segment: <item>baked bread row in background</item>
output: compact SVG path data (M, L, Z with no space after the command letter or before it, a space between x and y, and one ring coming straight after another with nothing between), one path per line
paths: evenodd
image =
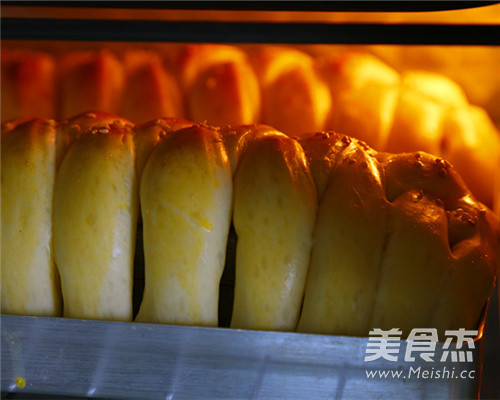
M142 217L145 261L145 291L136 321L207 326L217 326L219 285L226 258L226 248L231 222L237 235L236 268L232 328L294 331L364 336L373 328L401 328L406 335L414 327L436 327L442 334L445 329L476 328L482 310L494 286L500 234L498 220L490 210L475 199L450 163L425 153L391 154L374 151L363 142L334 132L305 135L296 140L266 125L247 125L218 129L176 118L162 118L136 126L121 117L102 112L83 113L61 123L44 119L23 118L3 124L1 149L2 209L2 303L2 313L97 319L131 321L135 242L139 211Z
M158 116L183 117L198 123L206 123L216 126L264 123L292 136L324 130L333 130L356 137L379 151L397 152L424 151L445 158L454 165L475 195L491 208L496 200L500 212L500 183L496 186L491 182L500 180L500 137L488 114L481 108L470 104L460 86L444 76L429 72L412 70L399 73L376 57L366 52L321 52L315 57L290 47L260 46L239 47L224 45L190 45L172 47L172 51L164 53L151 50L125 50L118 55L106 50L69 52L55 57L47 53L2 49L2 120L28 115L65 119L85 109L98 109L119 114L138 124Z

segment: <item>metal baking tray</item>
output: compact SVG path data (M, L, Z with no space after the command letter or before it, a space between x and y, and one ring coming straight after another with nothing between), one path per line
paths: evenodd
M38 317L1 315L1 392L46 394L116 399L320 399L383 399L396 398L415 399L478 398L483 351L482 324L473 354L473 362L453 362L449 356L446 362L429 363L417 357L414 362L403 362L407 341L400 341L399 361L388 361L382 358L371 362L364 361L369 338L363 338L307 334L177 326ZM454 372L453 376L441 379L408 376L411 370L432 371L447 369ZM400 378L367 378L367 371L402 371ZM444 350L443 343L437 342L434 360L440 360ZM467 375L473 369L475 377L463 379L459 375L465 370Z

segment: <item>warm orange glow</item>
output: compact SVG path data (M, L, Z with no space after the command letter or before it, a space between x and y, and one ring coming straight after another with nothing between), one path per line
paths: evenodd
M134 122L140 123L155 117L182 117L216 126L265 123L294 137L323 130L335 130L361 139L378 150L394 152L425 151L448 159L461 173L477 197L491 207L500 191L493 183L500 160L500 138L495 128L500 122L500 48L473 46L363 46L325 45L274 46L252 44L239 46L206 44L187 45L174 43L139 43L2 41L4 53L16 55L2 59L2 94L2 120L29 115L61 118L91 109L120 113ZM44 53L35 53L55 66L49 73L26 55L35 48ZM43 106L54 111L46 112L35 103L21 100L43 98ZM24 79L23 69L34 70L39 79ZM51 96L44 96L41 89L52 81Z
M87 8L79 8L76 14L73 9L59 7L22 7L2 6L2 17L19 17L90 19L153 20L186 21L256 21L279 22L331 22L376 23L407 23L496 24L500 23L500 4L460 10L421 12L391 12L387 13L369 12L319 12L309 11L305 12L289 11L257 11L179 10L119 9Z

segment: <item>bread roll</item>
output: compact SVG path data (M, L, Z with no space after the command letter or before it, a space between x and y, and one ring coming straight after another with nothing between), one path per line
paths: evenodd
M245 53L236 47L221 45L191 45L186 48L181 57L180 66L180 74L183 87L187 100L190 119L200 123L205 122L217 126L248 124L258 122L260 110L260 92L257 80L253 71L248 64Z
M182 95L177 82L169 71L165 69L160 58L155 51L128 50L124 57L124 64L126 80L121 108L121 114L126 118L136 123L141 123L160 117L179 117L184 116Z
M380 248L385 250L380 259L381 265L375 276L376 297L372 306L373 312L369 319L368 329L376 327L383 329L400 328L406 337L414 327L434 327L442 334L449 323L451 315L436 316L436 310L443 295L443 289L447 283L446 277L451 271L447 266L450 255L450 248L448 242L447 216L445 210L435 197L415 188L404 193L392 201L390 226L386 226L385 241ZM479 313L477 318L467 323L467 328L476 328L479 321ZM479 312L484 305L487 297L483 297L481 306L475 309ZM458 328L464 325L456 325L448 328Z
M434 238L434 244L422 244L421 248L414 251L415 259L429 248L439 246L447 257L441 267L440 273L444 280L434 293L435 298L440 299L436 303L427 305L429 314L433 319L426 325L437 328L442 334L447 329L455 329L459 328L474 329L478 326L480 314L494 286L495 278L495 266L498 262L498 244L499 222L488 208L475 200L455 169L447 162L429 155L418 153L412 157L404 154L387 156L382 166L382 172L388 199L396 203L396 199L412 188L420 193L411 200L416 215L420 215L420 221L414 222L404 232L393 232L393 241L400 240L402 236L409 236L418 231L419 224L429 231L428 239ZM439 209L445 209L447 220L443 221L437 212L424 211L427 207L418 204L427 197L433 199ZM444 254L436 252L423 259L420 265L425 266ZM391 295L392 304L402 301L404 291L398 285L397 296ZM408 273L411 278L405 283L413 292L421 286L409 283L414 277ZM391 278L391 269L385 265L387 276ZM411 267L411 263L405 263L403 272ZM423 309L415 309L412 315L416 315ZM381 285L379 300L384 296ZM381 320L374 315L374 324ZM405 315L407 320L414 319L409 315ZM411 321L404 321L408 327ZM392 284L396 285L397 276ZM406 259L412 259L410 254Z
M356 51L351 51L324 57L318 59L318 64L323 77L326 81L331 90L333 95L339 92L350 90L354 90L372 85L385 86L390 86L399 85L400 81L399 73L378 58L368 53Z
M374 161L360 146L350 145L334 167L319 206L306 291L298 331L305 332L344 335L367 335L373 310L373 305L377 292L376 282L383 251L383 244L386 239L386 228L389 212Z
M453 81L443 75L422 70L410 70L404 72L401 77L401 85L405 88L419 93L435 101L451 107L462 107L468 104L467 98L462 88Z
M331 171L336 167L338 161L341 160L341 153L345 151L351 151L352 147L358 145L358 142L353 141L350 137L333 132L321 132L303 136L298 140L304 150L310 169L316 185L318 200L320 201L323 195L327 185Z
M498 218L487 208L480 204L473 202L467 196L458 200L453 211L447 211L449 230L450 244L452 252L451 268L448 269L448 276L453 274L452 278L446 281L445 290L440 290L441 297L434 318L437 329L442 332L446 329L454 329L461 327L477 328L480 322L481 314L495 284L495 264L499 266L500 232Z
M151 152L160 139L167 134L193 125L194 124L181 118L159 118L134 127L134 138L136 153L136 167L138 177L141 177L144 166L149 157Z
M133 265L138 203L134 145L130 126L119 123L98 126L81 135L72 145L64 157L56 179L54 198L54 216L53 221L55 258L61 277L61 283L64 302L64 316L78 318L130 321L132 317L132 299Z
M492 134L491 124L486 116L478 117L470 117L471 112L458 110L469 108L467 97L461 87L447 77L427 71L417 70L409 70L402 73L400 78L397 72L372 55L356 52L349 52L342 55L333 55L317 59L323 78L328 84L332 93L333 104L330 122L328 128L357 137L376 149L395 153L399 152L424 151L449 159L459 170L475 195L489 207L492 203L492 184L485 184L485 177L490 174L477 175L477 171L491 171L496 162L500 147L497 136ZM465 144L463 128L456 127L465 124L469 126L469 137L482 137L487 144L480 149L471 144ZM479 143L475 138L468 141ZM469 122L456 122L460 120Z
M252 64L257 74L262 90L262 113L261 122L268 124L290 135L301 135L307 132L314 132L325 128L325 124L331 105L331 97L327 86L320 80L314 65L313 58L297 50L283 47L264 46L252 55Z
M393 118L398 95L400 79L398 73L375 57L366 53L351 52L318 59L317 63L324 79L331 91L333 103L326 127L346 134L353 135L377 149L383 149L386 143Z
M449 112L444 121L443 130L443 155L459 172L473 193L488 206L492 206L495 193L494 179L500 168L500 136L486 112L480 107L466 105Z
M109 51L102 50L97 52L87 51L77 51L68 53L60 60L59 81L59 114L62 119L68 118L78 113L96 109L112 113L119 113L124 84L124 69L119 60Z
M56 118L56 65L52 56L46 53L33 51L15 51L2 48L1 67L1 80L2 84L1 97L1 113L2 121L25 116L42 116L48 118Z
M247 58L245 52L235 46L214 44L204 44L202 45L189 45L182 49L180 53L178 63L179 72L182 84L184 89L192 88L204 69L213 65L229 63L230 62L245 63Z
M398 86L387 86L369 85L364 87L347 91L340 92L336 97L336 101L334 105L330 127L340 132L356 136L357 138L378 149L383 149L386 145L394 116L394 112L397 102L399 91Z
M53 260L52 243L52 203L56 165L56 152L55 148L56 126L54 120L32 119L19 124L13 121L10 129L2 129L1 148L1 248L1 313L46 316L59 316L61 312L61 298L58 274Z
M412 69L418 69L432 71L448 77L460 85L463 89L471 103L485 108L494 120L500 120L500 76L498 69L500 62L500 53L497 46L455 46L413 45L409 46L403 45L398 46L390 45L371 45L368 49L393 67L401 71ZM486 7L474 9L478 11L482 9L484 13L489 13L490 8Z
M361 145L340 153L341 158L332 169L326 190L320 203L306 291L298 330L302 332L365 336L374 328L400 328L406 336L413 327L435 327L442 335L446 329L476 329L480 314L494 285L497 254L495 241L498 224L483 205L474 199L457 173L447 162L424 153L393 155L375 152Z
M234 226L238 237L236 261L235 295L231 327L235 328L291 331L296 328L307 272L317 205L316 190L303 151L295 140L280 134L275 134L259 138L252 142L241 158L235 177L234 212Z
M441 151L441 142L443 133L442 128L443 121L449 108L417 91L402 87L400 91L386 145L384 150L393 153L403 152L424 151L435 155L439 155Z
M131 127L133 124L129 121L112 113L100 111L87 111L73 116L60 124L56 144L56 152L57 166L59 166L65 153L73 142L83 134L86 133L94 128L102 128L106 129L109 124L127 125Z
M384 150L395 153L399 152L424 151L440 156L443 137L443 122L449 112L457 107L465 107L468 103L464 93L459 86L446 77L428 72L415 70L404 72L401 79L401 88L390 133Z
M253 141L262 136L276 134L277 132L275 129L266 125L255 124L253 125L242 125L234 127L230 126L222 129L223 140L230 163L233 176L234 176L241 157L244 152Z
M176 131L162 139L152 152L142 174L141 185L141 199L145 260L145 288L143 300L136 321L140 322L167 323L187 325L217 326L219 285L224 266L226 246L229 231L232 194L232 183L230 166L219 132L200 126L195 126Z
M443 76L424 71L408 71L402 75L402 87L391 131L385 151L398 152L422 150L442 156L452 163L462 175L467 184L478 199L491 207L493 199L493 188L491 184L491 178L498 167L500 155L500 140L493 124L486 113L478 107L470 106L462 89L454 82Z

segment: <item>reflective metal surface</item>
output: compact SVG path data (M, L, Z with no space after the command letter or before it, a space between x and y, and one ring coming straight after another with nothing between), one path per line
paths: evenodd
M418 358L413 362L377 360L372 362L363 362L368 339L333 336L158 325L1 315L1 388L3 392L16 392L123 399L324 399L387 399L392 398L421 399L476 398L480 371L480 349L474 350L474 362L466 363L453 362L429 363ZM429 370L447 368L457 374L463 370L475 370L475 379L465 379L383 378L367 379L366 370L400 370L407 375L410 369L419 367ZM404 358L406 342L402 340L399 361ZM438 343L435 358L439 360L442 353L442 344Z

